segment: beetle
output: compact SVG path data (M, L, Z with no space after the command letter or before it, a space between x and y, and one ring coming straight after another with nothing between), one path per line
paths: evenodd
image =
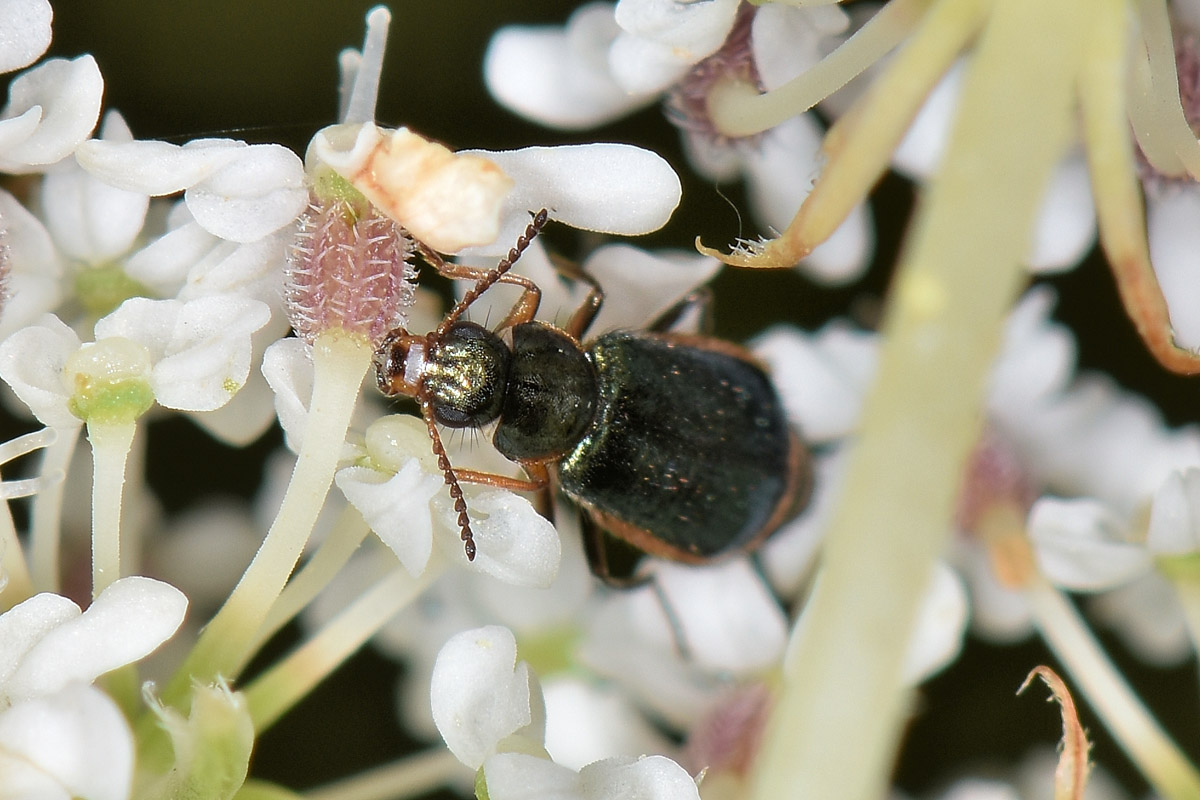
M398 328L388 335L375 353L377 384L384 395L416 398L455 506L467 557L474 560L475 546L460 482L473 482L520 491L541 490L552 483L582 508L594 526L649 554L695 565L755 547L807 502L811 483L810 454L788 425L777 391L749 352L724 340L664 330L695 298L687 300L646 331L613 331L581 344L581 338L604 302L598 282L579 269L570 276L589 284L588 296L563 329L535 319L542 291L532 280L509 271L549 219L542 209L503 260L489 270L448 262L429 248L418 245L424 258L444 276L475 282L432 332L421 337ZM449 462L437 427L478 428L494 423L493 444L501 454L522 467L525 479L454 467ZM520 286L522 294L494 331L461 317L496 282ZM584 535L592 570L602 578L610 578L600 535Z

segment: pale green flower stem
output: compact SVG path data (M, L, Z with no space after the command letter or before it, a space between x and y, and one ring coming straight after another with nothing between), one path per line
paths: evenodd
M261 646L307 606L349 560L371 530L360 514L353 506L346 505L333 529L321 543L312 556L288 583L272 607L250 648L256 652Z
M255 729L260 733L272 724L363 645L372 635L422 593L433 582L440 570L430 567L419 578L413 578L403 567L398 567L362 594L305 643L254 680L244 691Z
M433 748L313 790L305 794L306 800L403 800L423 796L447 785L454 777L469 776L467 768L445 748Z
M163 694L163 702L185 708L193 681L208 682L219 676L232 679L251 654L258 632L295 566L310 535L331 484L363 377L370 366L373 350L367 338L336 330L324 331L313 344L314 389L303 441L291 480L278 513L259 550L228 599L203 632L194 648Z
M969 453L977 441L984 412L985 385L1007 313L1026 278L1021 262L1028 250L1035 215L1052 170L1065 151L1074 122L1074 91L1081 53L1079 22L1089 11L1083 0L1006 0L995 5L968 69L960 109L940 171L922 195L885 316L878 376L869 398L825 547L821 582L806 612L795 657L785 665L784 682L766 732L752 787L757 800L829 798L863 800L884 796L910 697L902 685L902 666L913 625L935 559L943 551Z
M1200 797L1200 774L1151 716L1103 651L1073 605L1058 591L1039 577L1026 591L1036 622L1045 640L1117 741L1160 796L1169 800L1182 800Z
M836 50L793 80L766 93L744 82L730 82L714 86L708 100L713 123L723 134L734 137L751 135L767 130L809 109L839 89L855 76L864 71L908 36L934 0L893 0L881 8L867 23Z
M90 421L86 424L93 457L92 516L92 596L95 597L120 577L121 551L121 517L123 493L126 477L126 464L137 428L136 420L122 421Z
M44 449L41 474L46 475L61 473L64 479L44 488L35 495L32 505L30 532L30 566L35 592L58 592L60 588L59 567L62 511L67 472L77 444L81 426L74 426L56 428L58 438Z

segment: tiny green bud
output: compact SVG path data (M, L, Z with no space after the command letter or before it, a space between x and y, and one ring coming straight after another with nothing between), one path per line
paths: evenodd
M150 355L142 345L122 337L112 337L82 347L68 359L63 372L64 385L70 394L68 407L72 414L87 422L110 423L131 422L146 412L154 404L154 395L149 383L151 368Z

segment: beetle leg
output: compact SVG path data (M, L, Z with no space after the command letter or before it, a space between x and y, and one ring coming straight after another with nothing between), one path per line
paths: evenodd
M603 290L596 279L573 262L555 259L552 263L557 271L568 279L585 283L589 285L589 292L583 302L573 313L563 330L577 340L581 340L583 336L602 307L605 295Z
M698 329L701 334L710 335L713 329L713 320L712 307L713 295L711 289L706 286L694 290L685 296L655 319L647 326L647 330L654 332L664 332L669 331L677 325L683 318L694 311L699 314L699 322Z
M457 480L511 490L531 492L543 489L549 485L549 473L545 464L538 462L521 463L521 465L529 477L527 479L515 478L499 474L474 470L455 468Z

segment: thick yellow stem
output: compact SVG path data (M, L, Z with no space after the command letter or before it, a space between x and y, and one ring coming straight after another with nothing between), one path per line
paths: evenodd
M994 7L968 70L960 110L940 172L921 199L918 216L886 314L879 373L870 396L826 544L822 578L810 603L760 755L752 793L759 800L830 798L862 800L884 796L908 703L901 673L910 633L934 563L945 544L968 456L978 437L984 411L985 385L1009 307L1025 279L1023 267L1036 212L1052 171L1066 149L1072 128L1074 91L1081 51L1079 20L1090 13L1084 0L1006 0Z

